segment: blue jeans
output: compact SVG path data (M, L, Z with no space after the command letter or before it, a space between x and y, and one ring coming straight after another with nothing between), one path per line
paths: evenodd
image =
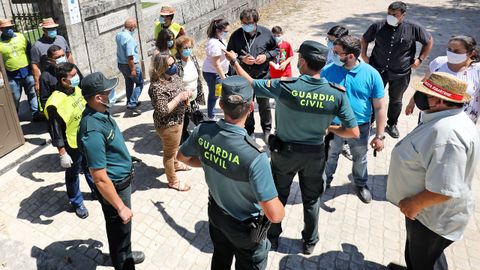
M22 87L27 97L30 105L30 109L32 113L32 115L38 112L38 102L36 94L34 90L34 79L32 75L26 76L28 77L15 79L16 78L9 78L9 86L10 86L17 112L19 109L19 105L21 97L21 93Z
M139 65L135 63L135 67L137 75L136 77L131 77L131 73L130 68L127 64L118 64L119 69L124 76L126 88L127 108L133 108L137 107L137 103L143 89L144 82L141 69Z
M72 159L73 163L72 166L65 171L65 178L67 193L70 202L75 208L83 204L83 196L80 190L80 186L79 175L81 169L91 190L95 190L95 186L87 165L86 159L82 157L81 153L78 149L74 149L67 146L66 145L65 149Z
M368 141L370 132L370 123L359 125L360 133L360 138L356 139L355 138L347 139L334 135L334 139L330 141L330 146L326 163L326 167L325 171L327 179L327 184L331 183L338 164L338 159L343 147L345 140L349 146L352 157L352 175L354 180L354 184L358 186L365 186L368 179L367 162Z
M205 81L206 81L208 86L208 90L207 111L207 116L210 118L214 117L214 115L213 111L218 97L215 96L215 88L216 84L221 83L221 80L219 75L215 73L205 72L203 72L203 76Z

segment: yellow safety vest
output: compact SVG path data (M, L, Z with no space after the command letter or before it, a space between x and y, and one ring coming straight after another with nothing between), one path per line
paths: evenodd
M77 133L84 108L85 110L86 101L82 95L80 87L76 87L74 92L72 94L68 95L60 91L55 90L48 99L46 103L44 112L47 119L49 119L48 110L48 106L54 106L56 109L58 114L62 119L65 123L66 127L66 131L65 132L68 145L72 148L77 148Z
M179 33L183 27L183 26L177 23L172 22L170 26L168 28L174 35L174 39L176 39L177 38ZM159 33L163 28L159 21L156 21L155 24L154 35L154 39L156 40L158 36ZM170 48L170 54L175 56L177 52L177 51L174 46L171 50Z
M27 41L23 34L19 33L15 33L14 37L8 40L1 40L0 45L0 52L2 56L5 63L5 66L8 71L14 71L23 68L29 65L26 51L27 47Z

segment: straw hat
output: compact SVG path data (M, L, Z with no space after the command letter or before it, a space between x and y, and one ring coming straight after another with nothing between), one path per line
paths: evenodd
M42 19L42 24L41 22L40 27L45 28L55 28L59 26L59 24L55 23L55 21L50 17L51 18L46 18Z
M174 8L170 6L162 6L160 11L160 15L165 16L176 14L174 13L176 12L175 8Z
M416 83L413 88L418 91L426 94L432 96L448 101L456 103L464 103L469 101L471 97L467 92L467 83L461 80L450 74L442 72L433 72L427 80L420 82Z
M11 20L12 19L0 19L0 28L4 28L14 26L14 25Z

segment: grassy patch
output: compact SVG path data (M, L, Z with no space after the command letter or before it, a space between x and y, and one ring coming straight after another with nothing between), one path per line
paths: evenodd
M159 3L149 2L143 2L141 3L142 5L142 9L144 9L158 4Z

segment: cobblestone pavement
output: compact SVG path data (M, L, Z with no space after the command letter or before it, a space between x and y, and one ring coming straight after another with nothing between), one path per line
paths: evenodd
M99 203L91 200L88 188L82 176L81 189L85 191L86 205L91 215L85 220L78 219L67 204L63 172L59 167L55 148L48 146L2 175L0 182L0 269L107 269L110 265L103 217ZM350 184L351 163L342 157L331 189L323 195L320 217L320 241L311 256L301 255L302 205L297 181L293 182L292 191L286 209L284 228L278 252L270 252L268 269L384 269L389 262L403 263L404 229L404 218L396 207L385 201L386 180L391 151L397 140L387 137L386 149L375 158L369 153L369 185L373 193L373 202L366 206L357 199ZM144 161L136 165L136 175L132 200L134 214L132 240L134 249L146 252L146 261L137 269L208 269L213 248L209 238L207 222L207 188L202 170L198 169L179 173L180 179L188 180L192 187L190 192L180 193L167 188L162 162L161 143L153 128L151 107L146 90L141 95L143 115L133 118L125 117L122 104L114 107L116 120L121 128L131 153ZM360 35L371 22L384 17L388 2L373 0L360 1L306 0L298 2L279 0L271 4L260 22L269 27L279 23L286 31L285 37L295 48L305 39L324 40L324 34L330 27L338 22L348 26L354 34ZM479 9L477 1L439 1L418 1L410 4L409 15L420 21L433 31L436 44L432 56L444 53L447 38L452 34L480 28ZM453 244L446 252L450 268L458 270L480 269L480 242L478 238L480 230L480 211L478 206L467 228L464 239ZM417 117L401 115L399 126L402 136L414 128ZM478 173L473 188L478 200L480 196ZM423 69L414 73L413 82L422 75ZM412 94L411 89L405 95L407 100ZM7 163L7 156L0 160Z

